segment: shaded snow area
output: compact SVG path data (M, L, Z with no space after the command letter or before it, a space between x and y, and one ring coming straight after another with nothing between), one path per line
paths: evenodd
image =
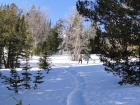
M124 85L120 86L117 82L119 82L119 78L114 76L110 73L108 73L104 71L104 67L100 61L101 60L96 60L95 64L92 58L87 65L84 59L82 64L78 64L78 62L76 61L70 61L68 55L52 55L54 56L50 57L52 60L52 70L48 73L50 74L46 74L46 71L42 71L43 75L45 76L43 80L45 81L37 87L40 88L36 90L32 89L28 90L20 90L18 94L15 94L14 91L9 91L3 83L2 85L2 81L0 78L0 105L15 105L17 104L16 100L13 99L13 97L17 99L18 100L22 100L23 105L76 105L140 105L140 87L138 86L128 85ZM30 71L33 75L37 72L37 67L38 57L33 57L30 61L30 66L31 64L32 68ZM2 70L3 75L9 75L9 70ZM99 58L95 55L90 56L94 59L98 59ZM19 68L19 73L22 72Z

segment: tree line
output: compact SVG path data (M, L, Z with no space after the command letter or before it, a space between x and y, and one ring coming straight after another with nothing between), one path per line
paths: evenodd
M8 85L10 85L6 87L10 90L12 90L16 92L14 93L18 93L18 91L21 87L25 87L25 89L31 89L31 84L30 86L31 81L34 83L34 89L37 89L37 84L39 84L43 82L42 80L44 76L42 76L41 70L46 70L48 74L51 69L49 57L53 54L57 53L57 52L61 53L66 52L70 55L72 61L73 60L78 60L78 55L81 53L95 53L95 51L93 45L94 40L93 40L96 34L96 32L95 28L96 24L91 24L86 27L83 26L84 21L82 17L76 10L77 9L71 9L69 14L67 14L67 18L65 19L59 19L56 23L56 24L52 26L52 23L47 10L42 10L39 6L38 8L33 5L31 7L28 11L22 9L17 6L15 6L17 5L13 3L9 5L3 5L3 3L0 7L0 24L1 22L0 29L0 69L1 69L5 68L10 69L10 77L4 76L0 70L0 77L4 80L3 83ZM38 71L34 77L34 80L31 80L31 76L32 74L29 72L31 68L28 62L32 57L34 55L40 56L38 66L39 70ZM22 68L23 71L20 75L19 72L15 69L17 68ZM24 59L25 63L26 64L21 64L21 63Z
M19 60L30 56L33 55L42 55L43 53L47 53L47 55L50 55L56 52L60 42L60 38L58 36L58 29L57 25L52 28L51 26L51 22L49 21L45 15L45 13L38 8L36 9L34 5L31 8L27 13L23 12L23 10L18 8L15 4L10 4L12 5L1 5L0 8L0 24L1 22L0 29L0 66L4 65L5 68L12 68L14 63L15 64L14 66L18 66ZM54 39L55 41L57 43L54 43Z
M39 8L37 8L33 5L29 11L25 12L13 3L10 5L1 5L0 8L0 24L1 22L0 29L0 69L1 69L5 68L10 69L10 76L5 76L0 70L0 76L2 80L3 78L3 83L7 85L8 90L12 90L16 93L18 93L18 90L22 88L20 87L25 87L25 89L30 89L31 87L30 85L31 81L34 83L34 89L37 89L37 85L43 82L42 80L44 76L42 76L42 74L40 70L43 69L47 71L48 74L50 69L51 69L50 64L48 58L49 56L58 51L58 47L60 42L60 39L58 35L58 26L51 27L51 23L47 18L44 12ZM31 80L31 73L28 72L31 68L28 62L31 59L32 55L36 55L40 56L39 63L38 62L39 69L35 76L34 75L34 80ZM22 68L23 71L20 75L19 72L15 69L17 68ZM21 64L21 61L25 60L25 64Z

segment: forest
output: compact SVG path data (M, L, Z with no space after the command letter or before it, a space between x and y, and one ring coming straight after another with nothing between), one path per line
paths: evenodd
M10 80L6 77L3 78L6 80L5 83L14 82L15 78L19 78L15 69L21 67L20 61L25 59L26 63L24 66L25 73L23 73L25 84L25 88L30 88L29 84L26 83L31 79L27 77L32 74L26 73L30 68L28 64L28 60L32 59L32 56L35 55L40 56L39 63L39 69L44 69L49 71L49 61L48 57L56 53L60 53L61 54L65 53L69 54L72 61L78 61L78 54L96 54L99 56L105 67L105 71L113 73L116 76L118 76L122 79L119 83L120 85L125 84L129 84L140 85L140 31L140 26L139 22L140 16L140 2L137 0L98 0L94 1L83 0L85 1L78 0L76 3L76 10L72 8L66 19L59 19L53 27L52 24L51 19L49 19L49 14L47 11L33 5L31 7L28 11L23 10L14 4L8 5L1 5L0 8L0 64L0 69L9 68L14 80ZM87 21L91 23L87 26L83 25ZM20 80L16 80L16 87L18 87L17 85ZM136 60L132 61L133 58L136 58ZM17 90L14 91L17 92Z
M3 3L0 7L0 24L1 22L0 29L0 69L10 69L11 76L9 77L4 76L0 70L0 76L3 81L4 84L8 84L8 90L14 90L16 94L17 92L18 94L18 90L22 85L26 89L30 89L30 84L31 78L29 77L33 74L29 73L29 72L31 68L28 62L28 61L33 58L31 57L35 55L40 57L38 65L39 71L38 69L37 75L39 76L35 76L36 80L32 82L35 82L34 89L37 89L37 84L42 83L41 79L43 79L43 76L41 76L41 71L39 70L46 70L48 74L50 70L51 69L49 59L50 56L56 53L60 53L61 54L65 53L69 54L72 61L74 61L78 60L78 55L81 53L85 54L88 53L95 53L95 51L92 45L93 44L93 40L96 34L95 28L94 24L89 25L91 26L84 27L84 20L80 14L76 11L76 9L71 8L71 12L68 15L66 19L61 19L57 21L55 25L52 26L51 18L50 20L49 17L49 12L33 5L31 7L28 11L20 8L13 3L9 5L3 5ZM17 68L22 68L24 72L22 73L22 77L20 77L16 69ZM26 62L23 66L21 63L21 61L26 61Z

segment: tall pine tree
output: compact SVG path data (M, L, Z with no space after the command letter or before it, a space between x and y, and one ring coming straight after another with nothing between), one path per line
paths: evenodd
M135 62L131 62L131 57L134 57L139 58L139 47L139 31L140 27L139 22L139 13L140 2L136 0L135 1L131 0L130 1L126 0L119 0L121 1L115 0L96 0L95 2L91 1L86 1L88 0L82 1L78 0L77 5L77 9L81 15L82 14L85 17L93 22L97 22L98 24L97 33L97 37L94 39L98 40L96 48L98 48L100 55L101 59L106 67L105 69L107 72L111 72L115 75L119 75L118 76L123 79L118 83L121 84L126 83L138 85L140 84L140 60ZM133 48L136 47L136 49Z

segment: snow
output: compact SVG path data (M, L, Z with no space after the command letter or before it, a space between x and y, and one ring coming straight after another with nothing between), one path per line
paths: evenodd
M9 91L3 83L2 85L2 81L0 78L0 105L17 105L17 101L13 98L15 98L18 100L22 100L23 105L76 105L140 105L140 90L139 86L128 85L124 85L120 86L117 82L119 82L120 78L114 76L110 73L108 73L104 71L104 67L100 61L101 60L96 60L95 64L92 59L89 62L89 64L86 64L86 61L83 61L83 64L78 64L78 62L76 61L71 61L68 56L69 55L54 55L50 57L52 60L52 70L48 73L50 74L46 74L46 71L42 71L44 76L44 82L37 87L40 89L34 90L35 89L25 90L20 90L18 94L15 94L14 91ZM30 72L34 75L37 71L38 69L37 65L38 59L38 57L33 57L33 59L29 61L32 68ZM5 75L9 75L9 70L4 69L2 72ZM100 59L95 55L90 56L94 59ZM24 72L19 69L18 70L20 72Z

